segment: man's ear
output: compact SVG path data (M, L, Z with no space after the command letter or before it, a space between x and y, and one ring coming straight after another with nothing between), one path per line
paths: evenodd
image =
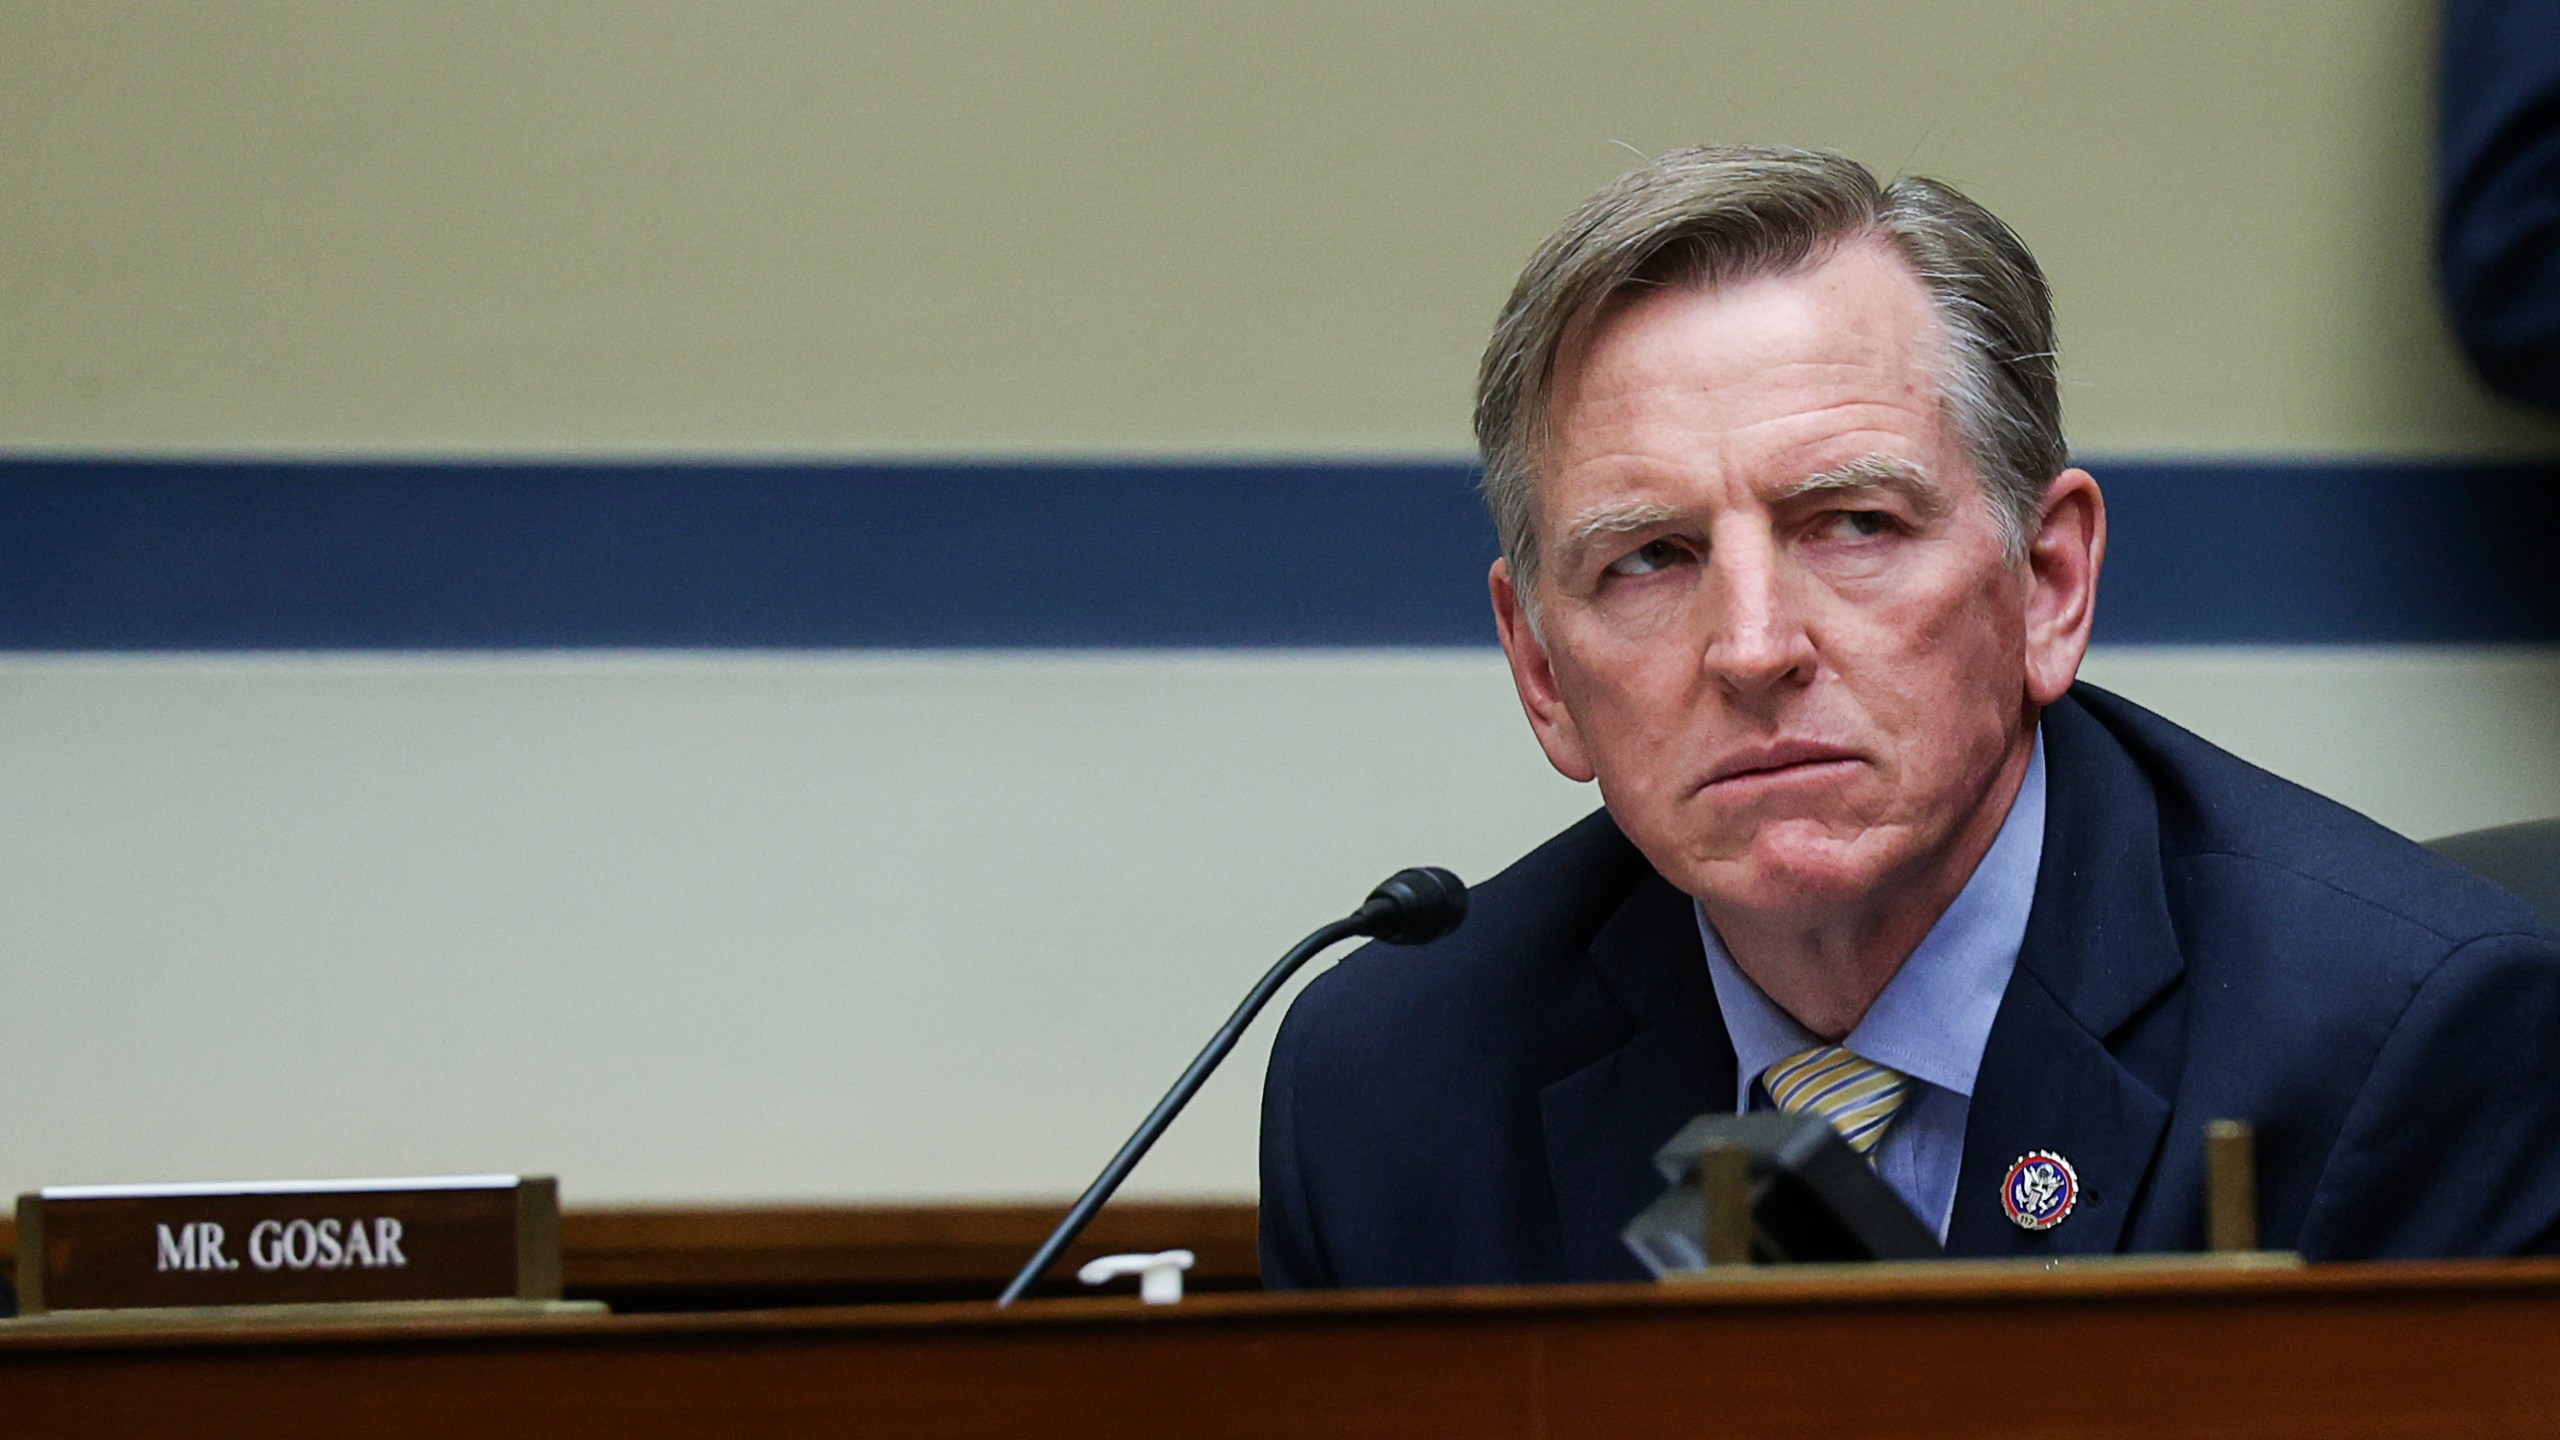
M2103 496L2093 476L2076 468L2063 471L2048 485L2028 549L2029 588L2025 617L2025 666L2028 700L2040 707L2055 703L2071 686L2088 647L2094 617L2095 597L2106 544L2106 521Z
M1576 782L1588 782L1596 776L1572 715L1560 694L1545 645L1530 623L1525 604L1503 559L1496 559L1489 572L1489 586L1500 642L1506 655L1521 703L1535 734L1550 763L1559 773Z

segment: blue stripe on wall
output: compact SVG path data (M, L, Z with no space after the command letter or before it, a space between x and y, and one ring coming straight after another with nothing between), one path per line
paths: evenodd
M1442 646L1490 642L1482 575L1494 547L1467 465L1456 461L711 463L157 461L0 459L0 650ZM2117 643L2560 642L2560 569L2544 551L2560 514L2554 467L2465 463L2145 461L2092 464L2109 497L2112 540L2101 596L2099 639Z

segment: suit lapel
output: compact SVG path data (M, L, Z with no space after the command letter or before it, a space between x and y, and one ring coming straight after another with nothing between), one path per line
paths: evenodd
M2108 1039L2175 984L2185 967L2165 899L2155 792L2112 737L2079 705L2067 698L2044 713L2048 790L2047 828L2036 895L2018 964L1989 1035L1971 1103L1948 1239L1949 1252L1960 1256L2111 1253L2122 1246L2128 1215L2160 1149L2170 1109L2159 1085L2129 1070L2109 1048ZM2061 1155L2077 1172L2082 1194L2070 1215L2050 1231L2028 1231L2008 1221L1999 1196L2007 1171L2021 1156L2041 1149Z
M1735 1083L1733 1053L1715 1002L1689 898L1650 871L1590 943L1589 958L1628 1021L1628 1031L1603 1053L1542 1088L1540 1116L1568 1280L1643 1279L1643 1269L1619 1239L1621 1229L1664 1185L1650 1163L1653 1154L1683 1123L1701 1112L1731 1109Z
M2088 1027L2062 1007L2031 974L2012 980L1978 1073L1948 1235L1948 1250L1957 1255L2110 1254L2120 1247L2129 1209L2153 1163L2170 1110L2167 1100L2122 1066ZM2055 1228L2037 1233L2009 1221L1999 1198L2008 1169L2020 1158L2039 1149L2059 1155L2075 1169L2081 1189L2075 1209Z

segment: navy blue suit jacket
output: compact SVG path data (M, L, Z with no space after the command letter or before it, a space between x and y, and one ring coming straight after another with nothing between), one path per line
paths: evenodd
M2513 1253L2560 1246L2560 948L2517 899L2356 814L2243 762L2130 703L2083 685L2043 715L2050 799L2037 893L2018 964L1987 1042L1965 1136L1947 1247L1967 1257L2201 1249L2203 1238L2203 1130L2211 1119L2242 1118L2257 1127L2262 1243L2317 1259ZM1687 898L1661 878L1602 812L1573 827L1475 891L1470 917L1453 936L1420 949L1365 948L1308 987L1277 1040L1263 1101L1263 1275L1276 1288L1642 1279L1618 1232L1661 1188L1650 1154L1693 1114L1732 1108L1736 1071ZM2084 1186L2078 1208L2055 1230L2030 1234L2005 1220L1996 1189L2014 1159L2043 1148L2068 1158Z

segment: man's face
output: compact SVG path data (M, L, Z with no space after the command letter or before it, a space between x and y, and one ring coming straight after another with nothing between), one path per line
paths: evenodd
M2103 524L2088 477L2068 471L2049 496L2087 491L2072 508L2086 553L2077 596L2056 593L2041 530L2033 562L2012 561L1970 464L1942 415L1935 373L1940 331L1925 290L1892 251L1862 243L1790 276L1651 293L1606 314L1560 356L1537 507L1540 621L1535 631L1503 565L1492 576L1498 619L1524 703L1553 764L1574 779L1596 778L1613 817L1665 876L1718 912L1812 921L1971 868L1994 834L2025 763L2033 708L2058 697L2079 662Z

